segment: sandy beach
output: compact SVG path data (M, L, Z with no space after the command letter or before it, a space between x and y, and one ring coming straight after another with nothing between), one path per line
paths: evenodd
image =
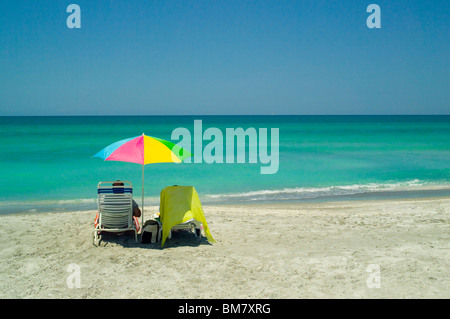
M0 298L282 298L450 298L450 292L450 197L440 198L291 204L276 204L228 206L204 206L205 215L216 243L210 245L204 237L199 244L192 233L176 232L162 250L159 244L136 244L131 234L105 235L99 248L92 244L94 211L8 215L0 216ZM146 219L157 211L158 207L146 207Z

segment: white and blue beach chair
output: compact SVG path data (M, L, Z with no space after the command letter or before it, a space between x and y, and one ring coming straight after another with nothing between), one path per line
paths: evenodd
M137 218L133 216L132 191L132 186L131 182L125 181L115 181L113 182L100 182L97 187L98 197L98 211L95 219L94 240L94 244L98 245L99 239L99 233L103 231L108 232L123 232L131 230L135 232L135 239L137 244L137 237L139 229L139 224ZM113 186L114 183L123 183L123 186Z

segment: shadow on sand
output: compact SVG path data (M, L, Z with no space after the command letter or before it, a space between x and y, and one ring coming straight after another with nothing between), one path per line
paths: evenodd
M134 233L133 231L128 231L121 233L111 233L103 232L99 235L100 239L97 247L105 247L119 245L128 248L160 249L183 247L196 247L202 245L210 245L210 244L204 235L199 238L195 236L194 232L187 230L173 230L171 238L166 240L164 247L161 247L161 241L153 244L144 244L140 242L140 237L138 234L138 241L136 244Z

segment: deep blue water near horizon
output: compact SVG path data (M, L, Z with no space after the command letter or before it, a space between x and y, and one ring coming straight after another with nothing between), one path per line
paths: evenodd
M143 134L171 140L172 131L179 127L187 128L194 136L194 120L202 120L203 132L210 127L217 127L223 132L225 153L225 128L269 128L279 128L279 171L272 175L260 175L262 163L248 164L248 156L245 164L167 163L145 165L145 196L147 205L159 205L159 192L168 185L193 185L197 190L203 203L217 203L293 202L367 198L385 198L415 196L450 196L450 116L340 116L128 116L0 117L0 213L8 213L96 209L96 186L99 181L122 179L131 181L138 204L141 198L142 168L139 164L105 161L91 156L112 142ZM210 142L204 140L203 148Z

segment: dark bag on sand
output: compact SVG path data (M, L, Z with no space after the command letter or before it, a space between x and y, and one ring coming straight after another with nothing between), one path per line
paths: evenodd
M141 242L145 244L152 243L156 243L160 241L162 236L162 229L161 225L158 221L154 220L147 220L144 225L142 231L141 238Z

